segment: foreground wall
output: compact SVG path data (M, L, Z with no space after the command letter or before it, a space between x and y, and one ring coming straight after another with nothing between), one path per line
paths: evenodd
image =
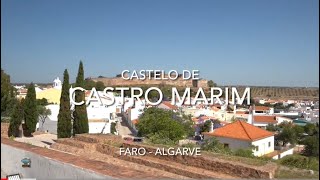
M1 144L1 169L8 175L13 174L17 174L17 173L21 174L23 178L49 179L53 178L58 179L113 179L113 178L96 173L92 171L59 161L54 160L34 153L13 147L5 144ZM23 168L21 160L24 158L31 158L31 168Z
M8 137L8 133L9 123L1 123L1 137L3 137L7 138Z

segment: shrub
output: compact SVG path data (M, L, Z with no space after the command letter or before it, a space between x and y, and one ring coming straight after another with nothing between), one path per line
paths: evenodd
M196 144L192 143L186 143L188 144L183 144L182 147L188 148L193 149L191 148L195 148L198 146Z
M149 137L149 141L154 144L172 145L175 145L175 141L172 140L165 135L161 133L157 133L153 134L153 135Z
M14 136L10 136L9 138L10 140L14 140L16 138Z
M205 140L205 142L201 145L201 149L205 151L208 151L218 153L231 154L231 152L229 148L225 148L223 144L219 142L216 138L212 137L212 138Z
M116 124L117 123L113 122L111 124L111 134L114 134L116 131Z
M319 167L319 160L316 158L309 157L298 155L289 155L291 156L287 156L279 160L279 163L286 166L298 168L305 169L309 169L313 170L318 171Z
M250 149L238 149L234 151L233 154L237 156L246 157L252 158L256 156L253 155L253 151Z
M309 156L319 157L319 139L318 137L314 135L315 136L310 136L306 138L303 140L303 144L305 144L305 148L303 152L304 155Z

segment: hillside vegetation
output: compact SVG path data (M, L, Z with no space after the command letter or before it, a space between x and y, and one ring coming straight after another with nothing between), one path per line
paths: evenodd
M258 98L262 98L281 99L288 99L286 98L295 99L319 99L319 88L314 88L296 87L250 87L251 91L251 97ZM239 93L243 93L245 87L239 87L241 86L237 87Z

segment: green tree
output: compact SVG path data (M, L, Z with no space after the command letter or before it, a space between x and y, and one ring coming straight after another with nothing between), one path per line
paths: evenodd
M73 113L73 132L74 136L76 134L88 133L89 132L89 128L88 121L87 112L85 102L83 105L79 105L75 106L75 109ZM76 87L84 87L85 84L84 79L84 72L83 65L82 61L80 61L77 78L76 79ZM75 98L76 102L86 101L85 100L85 93L81 91L76 91L75 94Z
M267 132L268 131L274 132L278 130L278 127L276 125L272 124L268 124L266 128Z
M72 133L72 122L70 100L69 91L70 87L69 80L69 75L67 69L65 69L64 74L64 78L63 82L61 95L60 100L60 107L58 117L58 126L57 128L58 138L67 138L71 137Z
M116 124L117 123L113 122L111 124L111 134L113 134L117 132L116 128Z
M45 122L45 121L50 114L51 116L51 110L46 108L46 107L42 105L38 105L37 108L38 113L39 117L39 121L41 124L41 128L43 128L43 126Z
M96 87L96 82L90 79L86 80L85 79L85 84L83 88L88 89L86 90L90 90L94 87Z
M18 137L20 135L19 130L19 128L22 122L23 116L23 110L19 101L18 100L15 104L15 107L13 109L13 113L12 111L9 127L8 132L8 136L11 137L11 136Z
M166 138L171 141L176 142L179 140L183 139L187 134L187 132L184 128L184 127L181 123L174 119L175 114L174 112L152 107L154 108L148 108L142 115L139 119L139 123L137 124L138 134L140 136L144 136L148 138L153 137L156 135L162 138Z
M293 144L295 144L297 141L297 137L296 133L294 129L288 126L285 126L279 134L277 139L283 142L283 146L287 145L288 143Z
M45 106L49 104L47 99L45 98L41 98L43 99L38 99L36 100L38 105L43 106Z
M106 87L102 81L98 81L98 83L97 81L95 86L97 91L103 91L105 88Z
M208 86L211 87L216 87L218 85L215 83L211 80L210 79L207 83Z
M28 90L25 101L24 102L24 109L25 127L26 127L24 130L26 136L31 136L34 131L35 133L36 128L36 125L38 121L37 103L36 99L36 95L35 88L33 83L31 83L28 88Z
M200 129L201 133L204 132L209 132L210 130L211 125L211 121L209 120L210 121L205 121L205 124L204 122L201 126L200 124Z
M300 142L303 137L304 137L303 132L304 134L304 128L300 126L296 125L295 125L291 128L293 129L295 133L295 137L297 138L296 141L299 142Z
M10 80L10 76L4 72L5 71L1 69L1 116L10 116L11 112L15 105L14 103L15 101L15 96L14 91L15 93L14 87L11 85Z
M319 157L319 137L315 136L310 136L306 138L303 142L303 143L305 146L303 153L308 156L312 156Z
M304 127L304 132L311 136L315 134L316 132L317 134L317 126L316 125L311 123L307 123Z

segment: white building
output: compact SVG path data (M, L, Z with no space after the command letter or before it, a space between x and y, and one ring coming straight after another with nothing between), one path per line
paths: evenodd
M274 108L272 108L265 106L254 106L253 110L253 114L261 115L270 114L274 114Z
M120 119L115 115L121 112L121 102L119 97L115 97L113 93L108 92L108 96L104 96L102 91L97 91L98 94L101 100L102 104L97 101L91 101L86 108L87 112L88 119L89 125L89 133L101 133L105 134L111 132L111 123L116 122ZM51 110L51 114L46 120L43 127L39 130L43 131L47 131L56 135L57 131L57 124L60 105L56 104L52 104L45 107ZM55 82L55 88L59 88L60 84L57 78ZM85 91L86 99L91 95L91 91ZM113 96L115 100L113 104L109 103L112 99ZM71 107L71 111L75 110L74 109L75 107L72 103ZM112 105L105 105L110 104Z
M254 126L266 129L266 127L270 124L276 125L280 124L284 122L294 122L290 119L285 117L272 115L258 115L248 114L247 122L250 124L254 125Z
M60 79L59 78L58 76L55 80L54 78L53 84L53 88L58 89L62 89L62 83Z
M248 149L254 147L253 152L254 156L262 156L270 153L274 151L274 135L273 133L254 126L243 121L236 121L236 122L228 124L222 127L216 129L211 132L204 133L204 139L208 139L214 137L218 139L220 143L224 144L225 147L228 147L233 150L240 149Z

